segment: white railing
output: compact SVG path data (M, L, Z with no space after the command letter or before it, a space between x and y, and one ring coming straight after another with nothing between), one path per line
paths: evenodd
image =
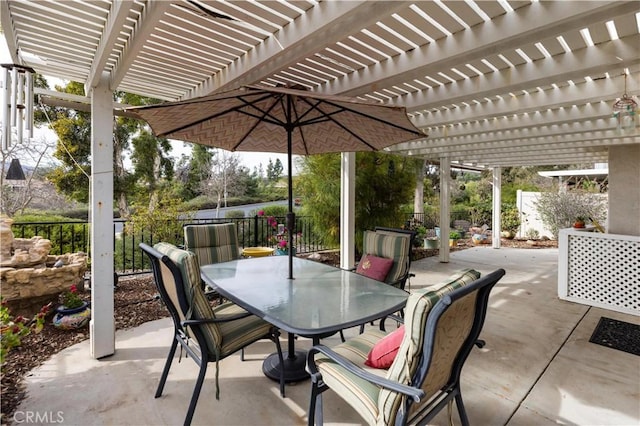
M561 299L640 316L640 237L634 236L589 232L572 229L564 229L559 232L558 294Z

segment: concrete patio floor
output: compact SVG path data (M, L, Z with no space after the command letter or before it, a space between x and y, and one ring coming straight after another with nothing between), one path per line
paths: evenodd
M487 343L483 349L474 349L463 371L462 386L466 409L472 425L535 425L568 424L591 425L640 425L640 357L588 342L601 316L640 324L640 317L562 301L557 298L557 249L520 249L477 247L452 253L450 264L439 263L437 258L428 258L412 263L411 290L437 283L457 269L471 267L486 274L502 266L507 272L492 293L486 324L481 336ZM190 359L174 360L162 398L153 398L171 338L171 322L168 318L116 333L116 355L100 360L91 359L88 340L66 349L32 372L26 380L28 396L14 415L14 424L23 423L29 413L49 422L76 425L182 425L197 374L197 366ZM243 363L236 355L220 363L220 401L215 400L215 363L210 365L192 424L225 425L294 425L307 423L310 381L286 386L287 398L280 398L276 383L263 376L260 363L275 347L265 340L251 346ZM330 391L324 394L325 423L337 425L362 424L362 419ZM448 419L444 410L432 424L447 425ZM310 340L300 339L297 347L310 347ZM330 337L322 342L331 346L339 341ZM461 424L455 413L454 424Z

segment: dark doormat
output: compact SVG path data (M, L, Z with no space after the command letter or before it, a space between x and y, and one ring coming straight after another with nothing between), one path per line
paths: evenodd
M592 335L589 341L600 345L619 350L636 355L640 356L640 325L634 324L605 317L601 317L599 322Z

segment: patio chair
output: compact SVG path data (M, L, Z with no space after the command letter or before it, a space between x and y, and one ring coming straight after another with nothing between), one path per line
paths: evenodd
M221 223L219 224L188 224L183 227L184 237L185 249L195 254L199 265L203 265L241 259L241 250L238 238L236 226L232 223ZM220 295L212 288L205 288L208 299L213 299L217 298L222 301ZM206 283L202 282L203 289Z
M200 265L224 262L239 259L241 258L241 249L238 238L237 230L234 223L207 224L188 224L183 227L184 237L185 249L194 253L196 256Z
M403 275L400 276L399 280L404 280L401 284L400 288L404 289L409 282L409 290L410 288L410 278L416 275L410 273L411 263L412 259L411 256L411 252L414 246L414 242L417 236L417 232L412 230L404 229L393 228L383 227L375 227L375 232L380 234L384 234L394 236L404 236L409 238L409 249L408 254L406 258L407 265Z
M308 353L308 370L311 375L312 385L308 424L322 424L322 393L330 388L356 410L368 424L426 424L443 408L455 400L462 424L469 425L460 390L461 370L482 329L486 313L490 291L505 273L502 268L482 278L475 270L466 270L438 286L419 290L410 295L407 303L404 327L386 335L380 330L371 329L332 348L316 344ZM387 371L377 370L380 374L376 374L366 367L383 368L388 367Z
M415 235L414 231L408 231L390 228L376 228L376 231L365 231L363 242L363 255L355 271L399 288L404 289L409 276L409 271L411 260L411 246L412 240ZM377 276L369 274L363 268L363 263L371 256L375 256L375 258L390 259L393 261L387 269L383 269L380 275Z
M174 336L155 396L157 398L161 396L176 350L178 343L200 367L196 383L184 423L190 425L207 370L208 363L216 362L216 399L219 399L218 366L219 361L264 338L274 340L281 364L283 360L277 328L230 302L224 303L212 308L200 286L200 270L194 254L167 243L158 243L153 248L141 242L140 247L148 256L151 262L155 283L162 299L170 313L174 326ZM284 396L284 373L280 378L280 391Z
M416 232L408 230L392 228L376 227L374 231L364 231L363 254L355 272L365 275L401 289L405 289L406 283L412 275L409 271L411 263L411 251ZM360 332L364 332L364 323L360 328ZM367 271L367 261L371 265ZM402 309L399 315L403 315Z

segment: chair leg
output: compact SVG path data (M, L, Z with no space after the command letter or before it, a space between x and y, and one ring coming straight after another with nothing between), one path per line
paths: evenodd
M205 378L207 367L207 360L200 360L200 369L196 383L184 423L185 426L189 426L191 423L199 397L200 392Z
M469 422L464 405L461 394L460 388L458 386L458 390L455 397L456 404L461 421L462 425L465 426L469 426Z
M174 357L178 342L175 336L174 336L172 344L164 367L158 387L156 391L155 398L161 397L163 390L164 386Z
M245 355L244 348L242 348L241 351L240 360L244 362L245 360Z
M322 397L321 392L318 387L318 383L315 381L313 381L310 402L310 406L308 416L308 426L323 425L323 416Z
M282 398L286 397L285 396L285 381L284 360L280 342L279 338L280 332L276 329L273 333L274 340L276 347L281 368L280 369L280 393Z

